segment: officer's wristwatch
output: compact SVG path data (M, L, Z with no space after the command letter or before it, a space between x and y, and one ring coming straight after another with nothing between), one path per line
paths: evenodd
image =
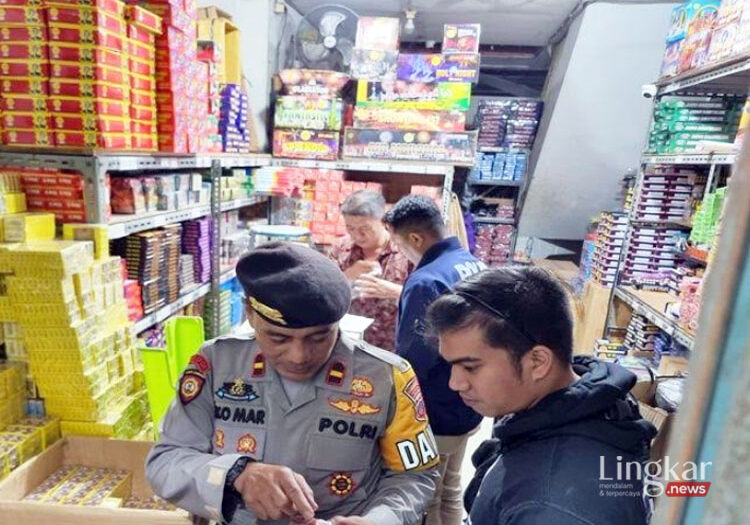
M241 494L236 489L234 484L237 479L244 471L248 463L253 462L253 459L245 456L239 458L229 470L225 478L224 491L222 503L222 514L225 522L231 522L238 507L242 505L243 501Z

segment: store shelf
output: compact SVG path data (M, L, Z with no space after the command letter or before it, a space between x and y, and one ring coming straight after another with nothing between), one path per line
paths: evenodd
M201 169L210 168L214 160L219 160L223 168L264 166L270 164L271 157L266 154L173 154L120 152L85 149L66 150L54 149L55 153L51 153L47 150L31 150L5 147L0 149L0 162L7 164L21 164L29 166L80 170L92 167L96 164L103 171L142 171L168 169Z
M230 201L225 201L221 203L221 211L223 212L240 208L260 203L266 201L268 198L268 196L255 196L242 199L238 199Z
M115 215L108 224L108 233L110 240L124 237L131 234L171 224L194 219L206 216L210 214L210 206L206 205L199 205L180 210L164 212L156 212L144 215L131 216L129 215Z
M663 95L688 90L692 92L719 93L734 93L747 94L750 87L750 53L735 57L682 74L675 77L660 80L656 82L658 88L657 95Z
M680 326L677 321L669 317L664 313L669 303L677 302L677 298L665 292L643 291L628 287L618 286L615 290L615 296L630 306L635 313L642 315L664 332L671 336L679 343L691 348L694 341L694 335Z
M675 221L665 221L643 220L631 219L631 224L659 227L666 228L671 228L692 229L692 224L687 222Z
M135 322L133 328L135 333L139 333L170 317L183 308L209 293L210 287L210 283L206 283L181 296L178 300Z
M696 165L709 165L713 164L720 165L733 165L736 159L736 155L730 154L682 154L680 155L644 155L642 159L644 164L650 165L659 164L673 164Z
M273 158L270 165L277 166L329 169L357 171L424 174L433 175L443 175L452 174L455 165L444 163L404 161L368 160L370 159L327 161Z
M520 152L524 152L529 153L530 151L529 149L519 148L490 147L478 147L477 150L478 152L487 153L501 153Z
M523 185L523 181L486 180L467 179L467 184L474 186L489 186L512 187L520 187Z
M223 284L232 279L236 277L236 271L235 267L225 271L221 273L220 278L220 284Z
M511 218L506 218L484 217L474 217L473 221L476 223L497 224L500 225L515 225L515 219Z

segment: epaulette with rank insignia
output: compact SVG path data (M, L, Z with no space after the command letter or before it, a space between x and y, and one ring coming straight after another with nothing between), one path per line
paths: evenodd
M359 350L364 352L399 369L401 372L405 372L411 368L410 364L406 360L391 352L373 346L365 342L357 341L354 346L356 350Z

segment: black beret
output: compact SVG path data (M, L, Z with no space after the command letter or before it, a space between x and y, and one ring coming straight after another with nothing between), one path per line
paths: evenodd
M268 322L288 328L303 328L331 324L339 321L348 311L351 300L351 291L349 282L337 265L325 256L311 248L287 242L271 242L255 248L243 256L237 264L236 273L251 307Z

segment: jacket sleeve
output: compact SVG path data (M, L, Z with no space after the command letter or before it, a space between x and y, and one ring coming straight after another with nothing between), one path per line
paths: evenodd
M228 471L241 456L241 454L216 455L211 453L214 427L213 386L210 366L211 348L206 346L202 351L191 359L180 380L177 394L160 425L159 439L146 459L146 475L155 493L179 507L204 518L220 521L225 480Z
M427 416L419 384L412 368L405 361L402 367L393 366L394 388L393 403L389 423L379 443L384 470L376 492L370 500L363 516L371 520L377 525L400 525L418 522L434 493L439 474L437 468L439 461L438 449L428 423Z
M550 503L538 502L529 502L512 507L498 516L497 525L548 525L553 523L556 525L593 525L588 519L578 516L570 510ZM479 522L471 525L481 525Z
M399 315L396 339L396 353L410 362L417 371L418 376L425 377L428 371L437 363L439 356L436 346L428 344L427 339L426 313L428 308L442 293L433 282L419 282L407 285L404 289L400 300Z

